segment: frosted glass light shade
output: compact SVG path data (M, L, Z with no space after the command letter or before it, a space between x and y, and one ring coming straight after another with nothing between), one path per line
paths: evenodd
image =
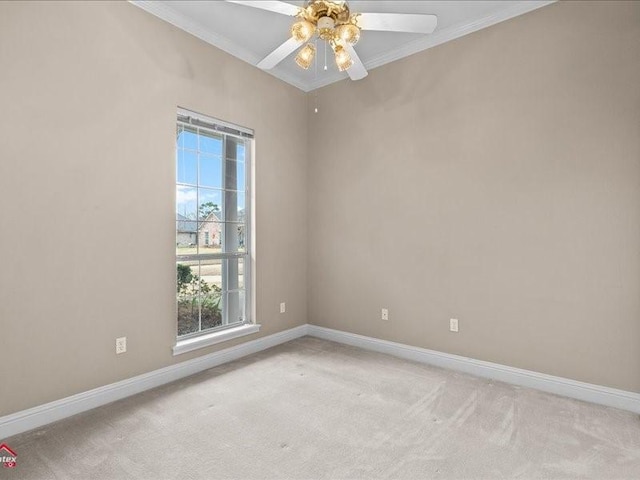
M344 24L337 27L336 31L338 38L353 45L357 43L360 37L360 29L356 25L350 24Z
M342 46L338 45L335 49L335 58L337 66L339 71L344 71L353 65L353 61L348 53Z
M296 63L302 68L306 70L312 64L316 51L314 44L309 43L302 48L297 55L295 59Z
M308 21L304 20L300 20L292 25L291 30L291 36L297 41L302 43L308 41L312 37L315 32L315 28L314 24Z

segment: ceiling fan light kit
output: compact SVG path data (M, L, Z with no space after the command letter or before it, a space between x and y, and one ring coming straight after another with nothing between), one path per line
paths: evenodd
M306 20L301 20L293 24L291 30L291 36L297 41L302 43L307 41L314 35L316 28L314 24Z
M316 50L315 46L313 44L309 43L302 48L297 55L295 59L297 65L304 69L308 69L312 63L315 56Z
M345 50L343 46L339 45L331 44L334 50L336 63L339 71L345 71L353 65L353 61L349 53Z
M336 65L339 71L345 71L353 65L353 60L348 52L343 47L341 43L346 41L353 45L357 42L360 36L360 30L355 23L356 17L350 14L347 2L324 0L309 0L298 14L300 20L295 22L291 28L291 37L298 42L303 43L308 41L316 34L321 39L329 43L334 53ZM316 52L315 45L308 43L300 51L296 57L295 62L302 68L307 70L312 63Z
M336 29L336 33L338 38L353 45L357 43L360 38L360 29L356 25L352 24L341 24Z
M315 35L329 44L333 50L336 64L339 71L346 71L352 80L364 78L368 73L353 47L359 41L362 30L372 30L392 32L433 33L437 24L436 15L385 13L352 13L346 0L307 0L302 8L280 1L254 1L226 0L229 2L266 10L277 13L297 17L290 30L290 38L257 64L259 68L270 69L274 67L302 45L306 43L295 57L296 64L306 70L314 61L316 50L315 44L308 43Z

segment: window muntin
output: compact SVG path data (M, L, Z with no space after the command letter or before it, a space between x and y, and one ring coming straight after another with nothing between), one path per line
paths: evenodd
M252 135L246 130L190 112L180 111L178 115L176 142L176 245L178 337L187 337L249 322L248 313L250 265L249 239L250 235L250 196L248 187L250 170L246 160L251 158Z

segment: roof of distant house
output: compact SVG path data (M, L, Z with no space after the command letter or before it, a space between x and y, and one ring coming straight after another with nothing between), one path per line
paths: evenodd
M204 219L203 221L209 221L220 222L221 220L221 213L223 213L219 210L214 210L216 211L211 211Z
M177 229L178 233L197 233L197 221L188 219L189 218L178 213L176 219L177 217Z
M183 215L177 213L177 229L178 233L197 233L198 229L198 222ZM201 219L201 222L207 221L210 222L220 222L221 211L218 210L210 212L204 219Z

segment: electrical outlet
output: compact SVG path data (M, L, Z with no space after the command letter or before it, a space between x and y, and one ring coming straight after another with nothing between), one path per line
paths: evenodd
M454 318L450 319L450 331L453 332L459 332L459 328L458 319L452 319Z
M385 321L388 321L389 319L389 314L388 309L384 308L381 311L381 319Z
M126 339L127 341L126 337L119 337L121 338L116 338L116 354L121 354L126 352L127 350Z
M280 312L281 314L286 312L286 304L285 302L281 302L280 305Z

